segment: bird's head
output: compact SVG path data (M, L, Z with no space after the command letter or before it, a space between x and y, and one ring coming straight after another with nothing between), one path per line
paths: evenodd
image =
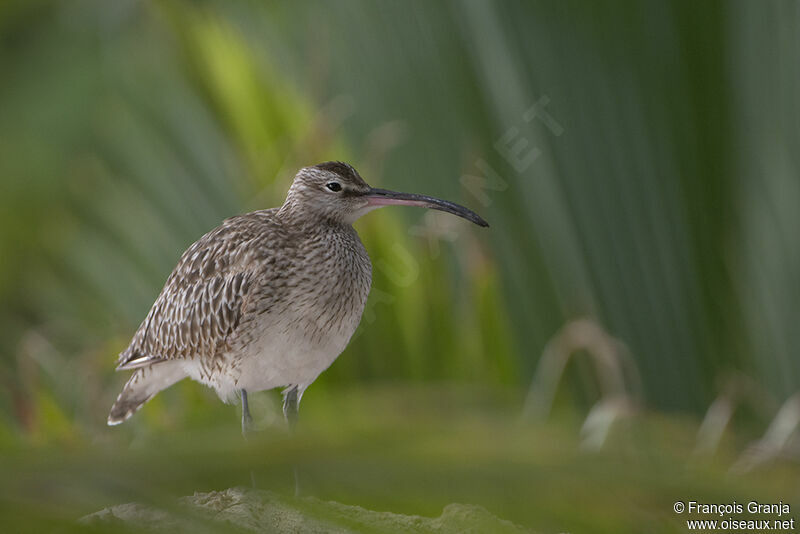
M403 193L370 187L352 166L341 162L326 162L301 169L296 175L288 193L282 210L290 213L311 215L350 225L363 215L377 208L390 205L404 205L428 208L448 212L468 220L480 226L487 227L488 223L471 210L454 203L428 196L409 193Z

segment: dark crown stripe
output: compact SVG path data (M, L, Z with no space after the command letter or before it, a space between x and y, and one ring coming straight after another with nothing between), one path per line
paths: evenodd
M353 177L355 173L353 168L349 165L345 163L338 161L331 161L314 165L318 169L335 173L343 177L347 177L348 178Z

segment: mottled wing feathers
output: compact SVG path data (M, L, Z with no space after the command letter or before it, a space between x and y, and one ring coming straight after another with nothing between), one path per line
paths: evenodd
M257 213L229 219L194 243L183 255L145 319L140 326L128 348L120 355L118 369L134 369L162 361L180 358L209 358L225 350L230 337L237 329L254 277L252 257L254 239L264 238L261 218ZM261 216L269 216L266 211Z

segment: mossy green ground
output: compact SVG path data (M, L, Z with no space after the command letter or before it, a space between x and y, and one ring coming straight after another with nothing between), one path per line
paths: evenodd
M132 503L114 506L81 519L82 524L102 528L117 527L123 530L146 530L152 532L230 532L255 533L267 531L284 532L300 532L310 534L341 534L373 532L402 532L413 533L460 534L464 532L490 532L498 534L521 534L529 531L492 515L485 508L474 505L453 504L446 506L439 517L434 518L373 511L360 507L301 496L289 497L258 489L239 487L216 492L198 493L180 499L178 506L159 508Z
M39 445L10 440L0 460L4 532L70 531L80 529L115 530L111 524L78 525L80 517L114 505L135 502L168 510L177 506L182 496L251 485L290 500L294 491L293 466L297 466L302 495L324 506L330 501L374 511L437 518L452 503L482 506L492 515L537 532L654 532L686 532L685 518L672 511L675 500L719 503L751 501L800 503L799 466L783 462L769 464L743 476L728 473L742 441L730 435L716 457L701 459L691 457L698 421L644 413L617 424L603 450L589 453L579 447L579 417L562 413L546 424L524 424L519 417L520 396L514 393L463 388L375 386L348 390L310 390L303 402L301 424L295 437L285 434L270 398L264 395L255 403L256 417L265 428L245 440L239 435L237 408L210 404L211 409L230 413L222 424L172 418L168 407L157 411L166 419L153 424L146 408L128 424L97 433L88 441L79 436Z

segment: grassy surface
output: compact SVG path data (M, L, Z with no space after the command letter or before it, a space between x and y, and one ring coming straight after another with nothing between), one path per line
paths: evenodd
M174 421L171 428L140 421L102 433L90 443L75 436L70 443L30 446L11 442L0 460L3 521L13 531L71 530L77 518L108 506L133 501L164 507L174 506L180 496L250 484L289 497L293 490L292 466L297 465L303 494L324 501L334 501L371 510L436 517L450 503L478 504L497 516L541 532L686 532L672 506L676 500L724 503L750 501L800 503L797 465L771 465L747 475L732 476L727 471L734 460L735 438L714 459L691 460L696 422L650 414L637 416L616 426L604 450L590 454L578 447L578 420L563 414L556 423L538 425L522 424L514 408L520 404L514 393L459 388L406 388L378 386L359 390L310 393L304 401L300 431L291 438L278 426L266 428L246 441L240 437L235 408L223 423L204 427L200 423ZM257 418L265 425L274 407L260 399ZM147 408L136 417L146 418Z

